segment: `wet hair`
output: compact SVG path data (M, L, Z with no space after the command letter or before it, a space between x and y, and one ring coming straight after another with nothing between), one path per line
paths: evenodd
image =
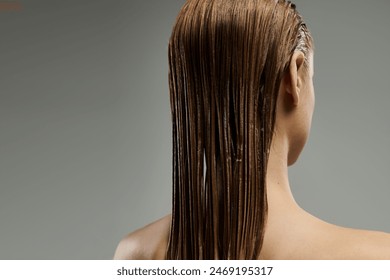
M288 69L294 51L300 50L307 56L312 46L312 38L294 4L288 1L262 0L188 0L179 12L169 43L169 77L173 146L173 172L172 219L166 258L171 259L259 259L267 216L266 173L275 120L278 91L283 75Z

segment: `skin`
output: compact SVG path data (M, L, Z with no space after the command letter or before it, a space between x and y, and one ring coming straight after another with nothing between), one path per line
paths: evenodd
M354 229L342 227L330 224L315 217L303 210L295 201L291 191L288 176L288 166L293 164L298 158L307 140L310 130L315 101L313 83L313 55L309 53L307 69L304 65L305 56L302 52L296 51L291 59L289 71L285 75L280 86L276 115L275 132L269 158L267 177L268 216L262 250L259 259L390 259L390 234L381 232ZM121 240L115 252L114 259L164 259L168 241L171 217L168 215L128 235Z

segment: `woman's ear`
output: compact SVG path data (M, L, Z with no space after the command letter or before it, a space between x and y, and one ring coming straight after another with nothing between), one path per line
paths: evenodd
M305 59L305 55L300 51L295 51L291 59L289 69L287 73L286 74L287 81L285 85L286 92L291 96L292 100L294 106L297 106L299 103L299 97L301 89L303 83L302 78L303 80L303 67Z

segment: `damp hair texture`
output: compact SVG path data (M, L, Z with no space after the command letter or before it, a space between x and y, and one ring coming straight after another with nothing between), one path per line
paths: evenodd
M173 174L172 221L166 255L166 259L259 259L267 217L266 175L269 155L274 128L277 96L283 75L287 70L294 51L301 50L307 58L312 46L312 38L294 4L288 1L262 0L188 0L179 13L169 43L169 76L173 145Z

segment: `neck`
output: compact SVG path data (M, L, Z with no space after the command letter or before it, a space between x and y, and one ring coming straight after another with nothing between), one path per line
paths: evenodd
M291 191L288 176L288 160L287 156L289 147L287 138L281 137L276 134L273 140L272 145L270 152L267 170L267 193L268 205L269 211L282 210L281 208L286 209L287 206L290 210L299 208L295 200Z
M263 246L261 252L260 258L265 259L269 259L276 258L279 253L283 256L282 251L279 251L280 248L286 248L292 244L288 244L291 240L293 231L305 215L302 210L295 201L291 191L288 176L288 155L289 147L287 139L275 134L273 139L268 162L267 171L267 199L268 209ZM290 232L286 239L286 230Z

